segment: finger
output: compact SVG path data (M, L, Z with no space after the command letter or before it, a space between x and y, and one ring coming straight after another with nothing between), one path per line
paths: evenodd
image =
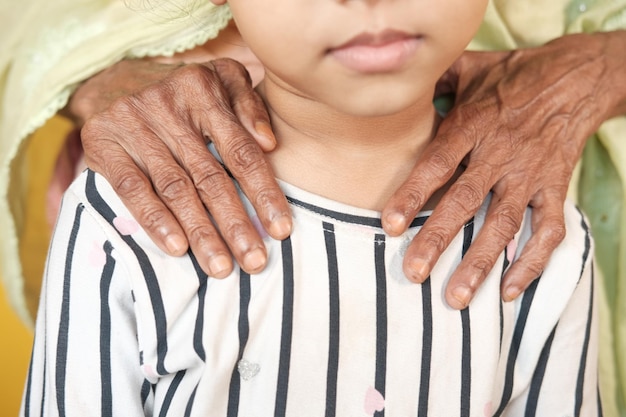
M126 141L127 149L122 148L117 140L106 140L110 132L124 132L107 118L97 117L89 120L83 128L84 144L89 165L100 172L106 177L133 215L159 247L171 255L180 256L186 252L190 243L203 270L215 277L225 277L232 268L232 260L229 251L214 227L205 210L190 179L178 164L163 141L144 125L138 123L133 133L126 133L127 136L139 135L149 152L139 153L132 147L141 140L137 138ZM95 143L92 137L99 137L98 146L93 149L87 149ZM145 175L150 175L151 181Z
M226 165L237 180L243 191L254 206L263 227L273 237L277 239L284 239L291 233L292 221L289 206L283 193L276 182L272 169L261 150L254 141L244 132L240 132L238 136L231 136L231 140L218 147ZM213 125L213 132L220 129ZM215 135L224 135L224 133L213 133Z
M192 184L204 205L210 212L223 240L225 241L234 257L244 270L250 273L260 272L266 264L267 256L264 244L258 230L254 226L241 201L241 197L235 187L232 179L223 167L199 140L197 141L188 141L186 145L179 147L177 156L180 160L180 164L187 170L186 178L191 178ZM181 224L193 223L194 218L180 218ZM193 238L190 238L190 245L194 248Z
M440 132L432 142L428 144L409 177L394 194L384 208L382 214L382 224L386 232L392 236L397 236L404 232L417 213L421 210L433 193L444 185L454 175L466 154L470 151L471 145L468 141L457 143L452 143L464 138L463 131L460 135L452 136L453 128L447 128L444 121L440 127ZM450 134L444 133L446 130L450 130Z
M214 251L223 245L223 240L217 239L211 228L205 212L199 221L196 213L201 204L195 200L200 199L211 213L223 238L237 261L249 273L260 272L265 265L267 258L264 244L241 203L240 197L227 173L205 147L204 138L211 138L229 166L230 149L221 150L223 141L236 141L242 137L257 148L263 161L263 153L232 113L227 95L219 79L211 68L203 65L188 65L177 70L176 76L171 78L165 87L146 89L142 94L142 100L153 104L152 108L167 108L158 120L152 119L150 128L167 146L177 162L172 175L159 180L163 172L158 168L160 164L150 163L150 174L158 193L173 210L187 233L194 233L189 238L190 244L195 253L205 254L206 259L224 261L221 253L217 256ZM278 218L269 217L270 221L266 221L271 233L273 225L274 232ZM186 94L171 94L172 89L185 91L191 88ZM266 169L270 180L274 181L271 170ZM179 166L187 170L184 175ZM260 215L267 217L267 210ZM165 186L170 189L168 197ZM198 102L189 102L190 97ZM231 168L236 176L238 171Z
M511 301L519 296L542 272L547 264L552 253L565 237L564 211L563 206L565 195L560 192L555 192L545 197L540 205L533 203L532 218L532 235L522 251L521 255L515 260L506 274L502 284L502 296L504 301Z
M150 103L149 108L160 109L158 118L149 118L150 125L144 135L156 137L152 160L144 164L157 192L174 213L183 227L200 264L204 267L203 259L213 263L213 274L218 265L226 266L225 258L221 252L224 242L216 235L206 214L199 211L202 206L200 199L209 210L230 250L243 269L251 273L260 272L266 263L266 251L262 240L241 204L240 197L227 173L205 147L204 138L211 138L217 146L224 140L245 136L248 141L258 147L250 136L241 126L230 109L229 101L219 79L211 69L201 65L188 65L177 70L176 76L169 79L166 85L146 89L138 98L142 104ZM161 156L171 154L177 163L171 164L168 159L161 160ZM161 169L164 163L172 165L170 172ZM182 90L188 94L171 94L171 90L178 91ZM170 149L155 152L165 146ZM189 98L196 99L198 102L190 102ZM219 152L227 155L228 150ZM208 103L206 97L212 98Z
M438 203L436 208L415 237L406 252L403 265L406 276L416 282L423 282L428 276L440 256L466 222L473 216L483 203L484 199L492 185L490 176L485 176L484 171L491 171L484 168L476 168L471 167L465 171L448 190Z
M276 140L272 130L269 116L264 102L254 89L249 75L244 66L233 60L229 59L220 59L212 62L213 65L228 95L233 111L244 128L250 133L265 152L268 152L274 149L276 145Z
M93 150L89 149L92 142L88 140L83 142L86 150L85 161L90 168L102 174L108 181L121 199L154 242L163 250L171 255L180 256L187 251L188 243L184 233L177 221L153 190L152 185L143 172L135 163L124 149L115 142L100 138L98 148ZM82 134L87 136L91 135L88 121L83 129Z
M194 130L187 120L180 120L175 116L183 113L175 108L162 114L159 123L147 128L136 128L150 152L139 153L130 145L128 151L150 178L155 191L165 205L175 216L183 230L200 266L213 277L222 278L229 274L232 269L231 251L245 271L253 273L261 270L266 260L264 245L241 204L240 198L230 178L221 165L208 150L200 133ZM145 93L144 98L161 100L161 92L156 90ZM207 207L216 223L219 233L206 211ZM236 229L232 226L236 222L242 226ZM128 142L132 144L140 143L137 139Z
M227 108L223 106L212 106L205 108L200 107L192 109L192 117L200 127L203 135L210 137L226 166L238 181L244 193L251 202L255 209L263 227L271 236L277 239L284 239L291 233L292 223L289 207L285 198L276 181L272 170L262 150L246 130L241 126L233 113ZM211 191L203 187L202 191L210 195Z
M229 198L239 201L237 194L228 176L224 174L218 163L212 160L212 155L205 155L207 161L203 164L197 164L190 163L189 171L185 171L179 166L175 164L165 168L168 160L152 160L150 166L157 167L161 165L161 169L148 170L155 190L161 199L178 220L201 267L213 277L222 278L229 274L232 269L231 251L243 267L246 267L241 261L243 257L242 252L250 250L249 247L231 245L223 241L233 237L223 232L226 227L220 223L223 218L217 209L206 204L203 193L195 187L211 187L217 190L229 190L225 192L213 192L215 198ZM253 241L255 246L263 246L250 224L246 236L249 241ZM247 216L242 209L237 210L231 209L232 216L236 218L244 218L247 222ZM191 179L189 173L197 169L203 169L200 179L197 173ZM216 229L206 210L205 204L209 210L220 230Z
M484 224L471 245L460 264L452 275L446 289L446 299L451 308L462 309L468 306L475 293L494 266L498 258L504 249L511 241L519 229L528 202L519 199L517 191L513 196L510 192L501 199L493 195L486 215ZM511 187L517 190L520 187Z

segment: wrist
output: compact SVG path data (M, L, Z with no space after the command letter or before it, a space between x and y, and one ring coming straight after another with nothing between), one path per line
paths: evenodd
M606 68L606 73L603 79L603 87L602 91L607 99L607 102L610 106L606 110L608 118L614 117L622 115L626 115L626 74L623 69L626 68L626 39L626 30L598 33L593 35L602 39L604 46L602 52L604 57Z

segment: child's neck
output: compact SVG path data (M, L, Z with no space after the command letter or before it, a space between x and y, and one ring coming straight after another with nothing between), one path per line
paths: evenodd
M278 143L277 149L268 155L276 175L280 179L305 190L339 202L363 208L380 211L394 192L407 178L424 148L434 135L439 119L432 105L432 99L428 97L400 113L383 117L354 117L337 111L327 106L274 87L269 83L262 83L258 89L268 105Z

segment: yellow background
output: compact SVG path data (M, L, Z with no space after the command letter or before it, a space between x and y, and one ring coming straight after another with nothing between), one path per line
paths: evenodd
M45 218L45 193L59 148L70 126L66 120L55 117L34 135L28 149L28 163L34 174L30 179L25 228L21 246L21 251L25 273L35 282L39 282L43 269L49 238L49 227ZM0 380L0 417L10 417L18 415L24 383L27 373L32 344L32 332L18 318L9 305L4 289L0 284L0 369L2 373Z
M8 305L4 289L0 286L0 369L2 369L2 377L0 377L0 415L4 417L17 416L24 382L26 376L32 341L32 334L19 320Z

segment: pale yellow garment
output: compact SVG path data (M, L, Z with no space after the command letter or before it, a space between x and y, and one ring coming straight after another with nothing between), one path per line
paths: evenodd
M124 58L165 55L191 48L213 38L229 19L228 9L213 7L208 0L13 0L0 0L0 172L0 271L13 306L26 323L32 323L24 298L22 271L18 255L18 241L22 228L24 184L28 171L23 156L28 136L62 107L77 84L103 69ZM489 5L484 23L471 46L475 49L507 49L538 45L567 33L626 29L626 0L493 0ZM619 196L616 203L617 213L610 218L609 233L600 233L600 240L619 232L613 264L602 268L611 291L610 298L601 290L602 334L602 352L601 377L606 416L618 417L617 404L621 402L624 417L626 413L623 403L626 393L626 245L619 242L626 242L626 211ZM581 200L594 189L604 199L616 189L626 195L626 118L622 117L605 123L593 139L572 188L581 191ZM582 204L591 208L591 219L604 219L600 204ZM613 181L605 181L598 171L612 162L613 167L604 171ZM613 184L613 188L602 188L605 182Z

